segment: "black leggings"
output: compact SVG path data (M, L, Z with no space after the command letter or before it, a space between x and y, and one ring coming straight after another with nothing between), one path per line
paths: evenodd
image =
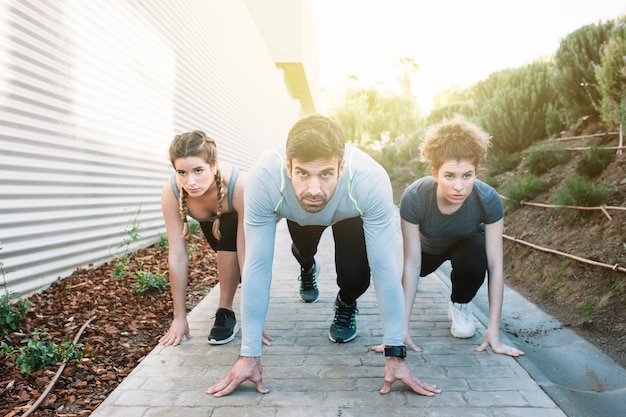
M450 260L452 268L451 277L452 288L451 301L459 303L467 303L472 300L483 283L488 266L485 248L485 237L482 232L479 232L466 239L458 241L446 252L440 255L434 255L422 252L422 262L420 276L425 276L433 272L446 260Z
M340 297L343 302L350 304L366 291L370 284L370 270L366 252L365 238L363 228L363 221L359 216L337 222L332 227L335 244L335 264ZM292 238L292 252L302 268L306 270L310 269L314 262L313 258L316 253L321 236L327 226L302 226L293 221L287 220L287 224Z
M220 224L219 228L221 236L219 240L212 234L212 228L215 221L209 220L200 222L201 229L210 246L215 252L222 251L228 251L237 252L237 246L238 214L235 212L223 213L220 218Z

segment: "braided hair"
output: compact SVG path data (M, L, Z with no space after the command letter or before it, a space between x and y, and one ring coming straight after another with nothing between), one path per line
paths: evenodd
M203 158L210 165L216 164L217 158L216 142L201 131L192 131L176 135L169 148L169 156L173 167L175 159L196 156ZM222 203L224 195L223 190L223 181L221 173L218 166L215 175L215 181L217 188L218 204L217 213L217 217L213 224L212 232L216 239L220 239L221 235L219 229L222 210ZM188 194L186 190L181 187L179 199L179 210L180 216L183 221L183 228L182 237L187 239L190 235L188 223L188 205L187 207Z

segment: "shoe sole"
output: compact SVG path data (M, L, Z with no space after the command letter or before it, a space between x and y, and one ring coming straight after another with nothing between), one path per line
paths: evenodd
M470 334L460 334L455 331L454 331L451 329L450 331L453 337L462 339L471 338L475 335L475 332Z
M331 332L329 332L328 336L331 341L335 343L347 343L355 339L357 335L356 331L355 334L351 337L347 339L343 339L337 338L338 339L333 339L330 333Z
M236 336L239 330L238 322L237 324L236 322L233 332L231 336L226 339L221 340L211 339L208 340L208 344L213 345L221 345L226 344L233 340Z
M300 296L300 301L304 303L316 303L319 299L319 293L317 297L317 298L313 300L307 300L303 299L301 295Z

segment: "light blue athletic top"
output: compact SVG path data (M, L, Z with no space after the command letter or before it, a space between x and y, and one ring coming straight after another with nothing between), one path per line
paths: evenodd
M301 206L296 197L286 170L284 150L266 154L251 170L248 176L244 192L245 198L245 209L244 222L246 245L245 263L242 276L247 277L242 284L242 320L243 334L240 355L251 357L262 356L262 336L269 300L276 227L276 221L278 216L294 221L301 225L320 225L329 226L339 221L360 216L363 221L367 253L383 325L383 343L396 346L404 344L403 322L404 302L396 248L397 229L392 190L389 178L385 170L364 152L352 146L346 146L345 165L336 190L326 207L318 213L308 213Z

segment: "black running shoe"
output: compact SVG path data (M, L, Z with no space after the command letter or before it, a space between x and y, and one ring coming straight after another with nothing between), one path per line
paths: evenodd
M318 301L319 297L319 291L317 282L317 278L319 273L320 267L318 262L314 260L314 264L312 268L308 271L301 271L301 274L299 278L300 284L299 293L301 301L307 303L314 303Z
M220 307L215 314L215 322L208 338L208 343L214 345L220 345L225 344L233 340L239 329L238 323L237 323L234 311Z
M334 318L329 331L329 338L332 342L341 343L345 343L354 339L357 333L356 320L356 315L358 312L356 300L351 304L347 304L341 301L337 298L334 305L335 313Z

